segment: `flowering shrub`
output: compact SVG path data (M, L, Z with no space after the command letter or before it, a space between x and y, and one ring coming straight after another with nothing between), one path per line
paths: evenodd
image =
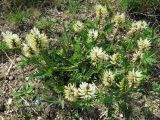
M24 60L19 63L22 67L29 64L36 66L37 72L33 76L34 79L42 80L47 90L48 87L53 93L63 95L65 102L79 108L94 107L103 104L108 106L111 112L115 110L114 105L118 106L118 112L126 116L130 108L131 98L131 93L139 92L143 92L145 82L150 79L149 75L151 68L150 66L156 61L152 48L156 41L153 42L154 32L145 21L130 21L124 13L118 13L112 16L110 14L107 8L101 5L97 5L95 8L95 19L92 21L88 19L84 21L74 21L67 25L64 25L64 29L61 36L57 39L60 41L55 41L51 38L49 38L43 33L36 28L34 28L26 35L25 40L20 39L19 36L8 31L2 34L4 39L4 40L10 49L19 49L24 56ZM111 113L110 118L114 116Z

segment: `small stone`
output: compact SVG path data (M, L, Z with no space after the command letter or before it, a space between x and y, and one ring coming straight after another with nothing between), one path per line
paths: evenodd
M122 118L123 118L123 114L118 115Z
M20 62L22 60L21 57L17 57L16 60L18 62Z
M5 119L1 116L0 115L0 120L4 120Z
M12 68L12 69L16 69L16 65L15 64Z
M9 80L13 80L15 78L13 76L9 76Z
M28 81L29 79L29 77L25 77L25 80Z
M44 120L42 117L38 116L37 119L38 120Z
M7 102L7 105L11 105L12 103L12 98L9 98Z

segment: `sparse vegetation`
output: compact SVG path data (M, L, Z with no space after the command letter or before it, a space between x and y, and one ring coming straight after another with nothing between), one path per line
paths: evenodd
M6 21L7 21L12 24L15 25L22 23L27 21L29 17L29 13L28 12L17 9L18 10L14 10L9 13L6 17Z

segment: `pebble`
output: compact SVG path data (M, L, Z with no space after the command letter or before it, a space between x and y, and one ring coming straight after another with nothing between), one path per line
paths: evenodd
M29 79L29 77L26 77L25 80L28 81Z
M9 98L7 102L7 105L11 105L12 103L12 98Z
M0 115L0 120L4 120L5 119L1 116Z
M9 76L9 80L13 80L15 78L13 76Z
M20 62L22 60L21 57L17 57L16 60L18 62Z
M37 119L38 120L44 120L42 117L38 116Z
M15 70L16 69L16 65L15 65L11 68Z

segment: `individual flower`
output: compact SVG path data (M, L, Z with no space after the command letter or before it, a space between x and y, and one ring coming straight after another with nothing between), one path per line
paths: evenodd
M19 36L17 34L13 34L12 32L7 31L4 33L5 32L2 33L3 39L6 43L9 48L11 49L15 48L19 48L21 46L21 42Z
M121 62L121 54L117 53L114 54L110 57L111 61L111 63L115 65L119 65Z
M125 22L125 15L126 14L122 13L123 14L117 13L118 14L114 16L113 21L114 22L116 27L121 27Z
M115 84L115 74L110 70L106 70L103 74L102 81L105 86L109 86L113 85L114 82Z
M93 40L97 39L98 35L98 31L93 29L89 30L88 34L88 38L92 40Z
M29 57L31 57L35 54L31 47L30 48L27 44L23 44L22 50L22 54L23 52L24 56Z
M106 52L101 49L103 48L96 47L92 48L92 49L90 53L90 57L92 61L96 63L100 63L108 60L109 58L108 54L106 54Z
M128 72L127 79L128 79L129 87L133 86L134 87L138 87L140 83L140 81L141 81L143 76L141 71L137 71L139 70L135 71L133 68L133 70Z
M65 86L64 92L65 98L66 99L70 101L75 101L77 99L78 95L78 91L76 87L75 88L75 84L68 84L68 86Z
M26 41L28 45L29 46L33 49L32 50L36 52L37 53L39 53L40 50L48 48L48 40L46 35L41 33L40 32L37 28L34 27L29 34L26 35Z
M76 32L80 32L84 27L83 23L79 21L77 21L73 26L74 31Z
M99 4L95 6L95 11L97 19L98 18L104 18L109 15L109 13L106 7L103 6Z
M91 83L82 82L79 87L78 90L78 95L81 97L79 98L88 99L95 97L95 92L96 94L97 89L94 83L90 84Z
M138 46L140 50L145 50L143 51L148 50L149 50L151 46L151 42L147 39L143 40L142 39L138 40Z
M133 22L131 28L128 32L127 35L130 36L134 35L143 30L147 28L147 23L144 21L136 21L138 22Z
M143 58L143 54L145 54L141 51L137 51L133 54L132 61L133 62L137 62L135 61L139 60Z

